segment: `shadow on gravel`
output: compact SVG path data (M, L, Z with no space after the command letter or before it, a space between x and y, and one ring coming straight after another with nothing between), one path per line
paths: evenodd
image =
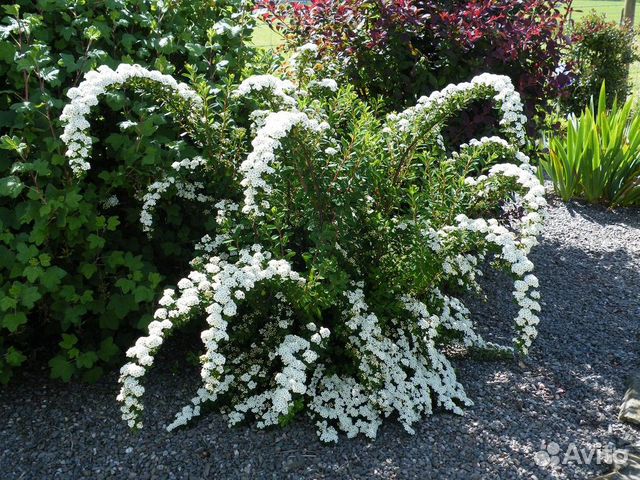
M482 385L474 399L483 398L483 404L478 401L471 418L478 413L484 418L492 396L500 402L492 413L501 424L503 417L518 424L511 435L500 434L502 445L525 445L527 439L533 442L533 452L539 450L542 441L559 443L562 454L572 442L579 448L593 448L594 444L614 443L618 448L627 442L640 443L639 431L617 422L617 414L625 389L625 378L638 367L640 355L640 259L623 249L604 251L599 248L580 249L552 241L544 241L532 255L540 281L543 305L538 338L525 365L508 362L480 367L486 384L493 384L493 388L485 389ZM512 313L509 297L510 281L501 275L488 275L489 290L487 304L470 304L487 339L507 337L513 330L504 328ZM606 471L606 467L597 465L562 465L558 471L537 467L530 453L524 459L526 476L535 475L539 478L584 478ZM460 379L465 386L469 383L466 377L470 372L473 385L478 385L477 364L464 362ZM514 471L499 469L509 479Z
M610 209L601 205L594 205L576 201L572 201L564 205L572 216L578 215L600 225L620 225L628 229L634 228L636 229L640 228L640 208L634 207L629 207ZM552 202L557 205L563 204L559 199L553 199Z

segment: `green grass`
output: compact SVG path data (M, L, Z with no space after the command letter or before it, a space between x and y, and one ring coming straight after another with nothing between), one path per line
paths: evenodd
M593 10L599 13L604 13L609 20L618 22L621 18L624 7L624 0L574 0L573 5L574 12L572 16L573 19L577 20ZM637 9L635 22L637 26L640 22L640 9Z
M263 22L259 21L253 34L252 39L252 43L256 46L260 48L273 48L278 46L284 42L282 36L275 32L271 29Z

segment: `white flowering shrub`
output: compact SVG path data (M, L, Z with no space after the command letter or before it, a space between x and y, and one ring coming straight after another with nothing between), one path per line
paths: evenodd
M141 226L153 234L153 204L169 189L177 189L186 197L196 200L195 215L210 210L217 224L196 246L188 274L163 293L148 332L127 351L128 362L120 371L122 417L133 428L143 427L143 379L170 332L189 322L202 322L201 387L167 429L185 425L209 403L226 414L230 425L254 419L260 428L284 423L302 410L313 418L322 441L337 441L339 430L351 437L361 433L373 438L384 417L395 414L409 433L414 423L438 407L458 413L471 402L444 352L448 345L526 354L535 338L539 307L538 283L528 256L540 232L544 191L519 147L524 142L522 103L508 78L486 74L420 99L416 106L381 119L373 107L357 99L352 89L315 76L310 65L316 52L306 45L291 62L297 74L287 81L270 76L252 77L240 84L229 97L238 115L246 114L251 125L246 154L238 163L226 164L227 177L213 178L206 172L219 171L220 158L204 156L177 162L146 190L141 202ZM161 75L136 67L122 66L114 71L103 67L78 86L65 112L67 155L79 176L90 167L89 109L107 89L132 82L141 90L159 83L166 98L176 96L190 106L181 117L196 146L210 107L189 88ZM465 291L480 292L479 277L490 266L507 270L514 278L512 294L518 308L512 345L497 345L481 337L461 297ZM475 140L453 152L445 152L439 132L451 115L471 101L490 99L502 116L500 136ZM234 184L227 199L216 197L218 181Z

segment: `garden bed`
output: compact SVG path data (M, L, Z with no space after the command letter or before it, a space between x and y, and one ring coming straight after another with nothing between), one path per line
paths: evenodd
M5 478L286 478L502 478L585 478L608 470L604 465L574 463L553 467L536 465L535 456L543 441L558 443L563 454L572 443L579 449L593 449L595 445L612 443L619 447L640 442L638 430L617 422L618 409L625 390L625 377L638 367L640 316L640 211L629 209L611 212L599 207L551 202L540 245L531 253L540 282L543 305L539 334L528 358L518 361L455 359L458 375L475 406L467 408L464 417L440 412L415 424L416 436L409 436L396 421L386 421L374 442L361 437L329 446L320 443L309 420L301 419L284 428L259 431L253 425L228 429L221 415L209 414L188 428L169 433L163 429L198 384L196 367L186 367L173 348L176 360L159 362L147 380L145 430L133 434L120 419L119 405L114 401L118 388L115 372L93 385L43 382L43 372L34 372L0 391L0 470ZM491 288L488 303L471 305L486 340L512 338L512 299L503 288ZM496 275L485 281L499 283L504 279Z

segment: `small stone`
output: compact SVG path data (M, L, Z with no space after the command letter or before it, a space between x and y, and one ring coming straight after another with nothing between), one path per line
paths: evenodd
M625 422L640 425L640 373L633 374L629 381L629 386L624 398L624 400L620 410L619 419Z

